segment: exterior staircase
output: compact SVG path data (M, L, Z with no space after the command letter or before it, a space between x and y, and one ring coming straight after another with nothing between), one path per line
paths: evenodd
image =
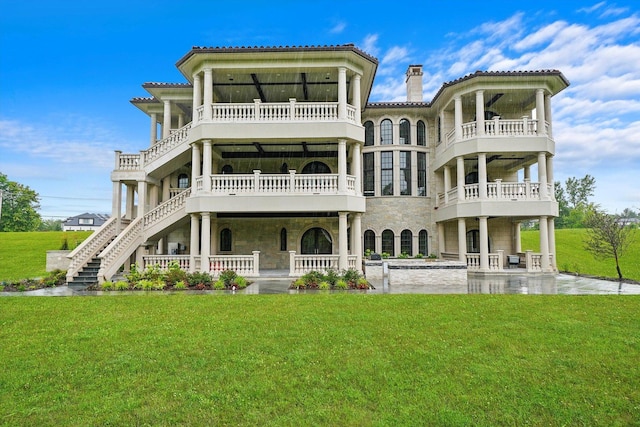
M92 258L92 260L88 262L81 268L76 277L74 277L73 282L68 283L69 286L81 288L85 288L89 286L94 285L98 283L98 272L100 267L101 261L99 258Z

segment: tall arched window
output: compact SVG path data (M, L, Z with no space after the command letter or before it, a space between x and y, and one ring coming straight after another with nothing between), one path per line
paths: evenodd
M406 229L401 232L401 253L405 253L411 256L413 255L412 248L412 241L413 237L411 231L407 229Z
M305 232L301 240L301 254L332 254L332 240L330 234L323 228L315 227L317 228L312 228Z
M364 234L364 251L368 250L373 253L375 252L375 235L374 231L370 230L366 230Z
M280 250L283 251L287 251L287 230L284 228L282 228L280 234Z
M380 136L381 142L380 140L381 145L388 145L393 144L393 127L392 123L390 119L384 119L380 125Z
M301 174L322 174L331 173L329 166L322 162L318 161L312 161L303 167Z
M231 251L232 245L232 233L230 229L226 228L220 231L220 251Z
M185 189L189 187L189 178L187 174L186 174L183 173L178 176L177 184L178 182L178 188L181 189Z
M428 256L428 235L427 231L423 229L424 230L420 230L418 238L418 252L426 256L427 254Z
M372 121L368 121L364 123L365 133L365 146L370 146L374 145L374 125Z
M401 119L399 125L399 132L400 144L411 144L410 133L410 122L406 119Z
M420 120L420 121L417 122L417 145L424 146L426 146L426 127L424 122Z
M227 164L222 167L221 172L223 174L232 174L233 172L233 168L232 166Z
M382 248L381 248L383 253L387 253L391 256L395 256L394 247L394 234L392 230L387 229L382 232Z

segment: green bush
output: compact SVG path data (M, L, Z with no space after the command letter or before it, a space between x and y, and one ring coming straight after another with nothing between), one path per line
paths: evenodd
M130 271L125 276L128 282L135 288L136 288L136 284L142 279L142 275L139 270L137 263L134 263L130 265Z
M125 281L117 281L114 286L116 290L120 291L127 290L130 288L129 283Z
M175 283L174 288L174 289L179 290L185 290L187 287L184 281L179 281Z
M165 280L168 285L174 285L181 281L187 281L187 272L181 269L179 265L175 260L169 263L167 272L165 274Z
M104 291L109 291L113 290L114 286L114 283L111 281L106 281L102 283L101 288Z
M214 282L213 286L214 290L224 290L226 287L224 280L221 278L220 278Z
M339 279L334 286L335 289L341 290L345 290L349 288L348 283L343 279Z
M244 289L247 287L248 283L246 279L242 276L236 276L234 283L238 289Z
M329 290L331 287L330 283L327 281L321 281L318 286L318 289L323 290Z
M165 281L160 279L157 280L153 281L152 282L152 288L155 290L163 290L165 289L167 285Z
M196 286L201 284L205 286L210 286L212 282L212 277L209 273L203 272L195 272L187 274L187 281L190 286Z

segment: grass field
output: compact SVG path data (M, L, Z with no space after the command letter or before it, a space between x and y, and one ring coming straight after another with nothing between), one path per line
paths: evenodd
M380 295L348 294L284 295L153 295L138 296L86 297L0 297L0 425L76 426L95 425L462 425L579 425L626 426L640 423L640 297L596 296L587 297L502 295Z
M0 232L0 281L6 281L40 277L46 276L46 250L59 250L66 238L70 249L74 248L91 234L91 231L80 231L76 232Z
M558 229L556 233L557 266L559 270L582 274L613 278L617 278L614 259L595 259L592 254L584 249L584 238L586 234L586 229ZM621 259L620 263L623 277L640 282L640 229L634 229L632 236L632 244ZM523 231L521 234L522 250L528 250L539 251L539 231Z

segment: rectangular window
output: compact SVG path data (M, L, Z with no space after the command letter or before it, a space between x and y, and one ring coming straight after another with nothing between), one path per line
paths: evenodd
M427 192L426 189L427 185L426 162L426 153L417 153L417 160L418 196L427 196Z
M389 151L381 152L381 195L393 195L393 185L394 187L393 178L393 152Z
M94 219L92 218L79 218L78 220L78 224L81 225L93 225L94 223Z
M411 152L405 151L400 151L400 177L401 195L412 195L411 182Z
M374 157L374 153L363 153L363 190L364 196L374 196L375 192L375 180Z

